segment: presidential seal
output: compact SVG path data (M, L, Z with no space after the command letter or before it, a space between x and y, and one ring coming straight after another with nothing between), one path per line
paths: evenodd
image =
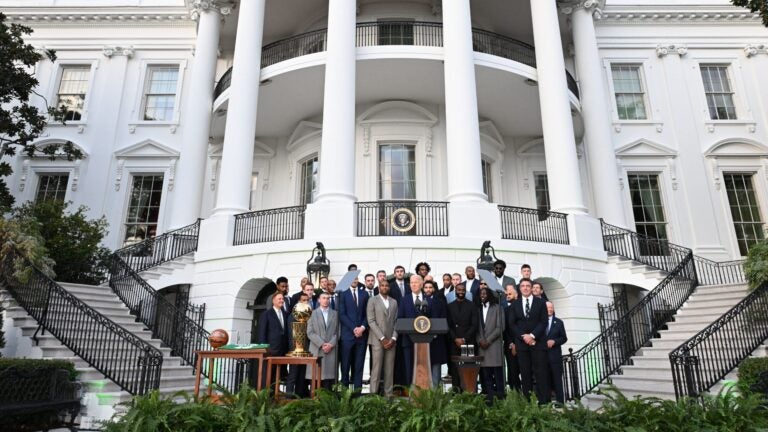
M410 209L401 207L396 209L392 212L390 222L393 229L399 232L404 233L412 230L416 223L416 217L414 213Z
M417 333L426 334L431 328L431 322L429 318L425 316L420 316L415 318L413 323L414 329Z

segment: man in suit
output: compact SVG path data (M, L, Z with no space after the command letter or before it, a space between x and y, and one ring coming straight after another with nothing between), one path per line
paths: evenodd
M517 286L513 283L505 286L505 295L502 299L501 304L502 314L504 318L505 327L504 336L504 350L507 367L507 383L511 389L520 392L521 388L519 364L517 358L517 354L513 336L507 323L509 322L509 318L512 313L512 306L518 297Z
M378 394L380 379L383 375L383 390L386 397L393 396L395 356L395 348L398 337L395 327L398 314L398 303L389 296L389 282L384 280L379 283L379 294L368 301L366 314L369 326L368 343L371 347L372 355L372 363L370 371L370 394Z
M284 300L282 308L286 313L290 313L294 304L288 294L289 287L287 278L283 276L277 278L276 283L277 288L276 293L271 295L267 299L266 304L272 304L272 299L277 292L283 295Z
M562 345L568 341L563 321L556 318L553 302L546 302L548 317L548 322L546 334L546 340L548 352L550 380L553 391L554 390L557 402L564 403L563 377L562 354Z
M503 400L505 393L505 388L503 374L503 335L504 325L500 308L495 302L495 297L483 281L479 294L480 308L477 338L479 350L479 355L483 357L481 368L482 389L490 405L495 397Z
M350 382L350 375L355 390L361 390L366 347L368 339L368 330L367 309L368 296L365 289L361 287L357 278L352 281L351 287L340 295L338 305L339 318L341 322L340 338L341 358L341 384L348 389Z
M433 388L437 388L440 386L442 365L448 363L448 350L447 339L445 335L436 335L430 343L430 353L431 369ZM423 285L423 292L428 303L429 319L447 319L447 305L444 299L437 295L437 284L433 281L425 281Z
M505 275L505 271L507 266L506 262L500 259L498 259L494 264L494 268L493 272L500 287L506 289L507 285L515 285L515 281L514 278Z
M544 290L543 285L539 282L534 281L532 284L532 295L535 297L540 298L545 302L549 301Z
M460 355L461 345L474 345L477 333L477 327L479 323L478 312L476 308L472 302L466 299L466 289L463 283L459 283L455 288L456 300L448 305L447 321L449 329L449 344L451 348L451 355L454 356ZM454 367L451 374L453 389L457 390L460 389L460 382L459 375Z
M475 302L476 305L479 305L479 294L480 284L479 280L475 278L476 276L475 268L472 266L467 266L465 269L466 280L463 283L466 289L466 296L467 300Z
M338 370L337 351L337 347L339 336L339 321L338 312L330 308L330 296L326 291L318 297L319 307L312 314L308 322L307 333L309 341L309 351L312 355L321 359L321 384L323 388L330 390L337 379ZM311 368L307 368L307 373L306 378L311 380Z
M317 302L315 298L314 287L313 283L309 281L305 282L300 291L291 296L291 304L295 306L300 300L301 296L305 295L309 297L308 303L313 310L317 307Z
M282 293L278 292L271 296L272 307L263 312L259 318L258 329L257 342L261 344L269 344L267 351L267 356L284 356L288 351L288 336L289 332L288 319L289 315L284 309L284 297ZM262 382L266 384L266 378L267 368L263 368Z
M394 278L389 280L390 292L390 296L394 299L400 304L402 299L409 290L409 280L405 276L405 269L402 265L397 265L394 269Z
M546 335L547 317L546 306L543 300L535 297L531 294L532 280L523 277L519 284L521 295L512 306L509 325L511 329L516 347L517 355L521 373L522 391L525 397L529 397L533 388L533 378L535 373L536 387L536 393L539 403L543 404L549 401L549 379Z
M410 290L403 298L401 302L398 302L398 319L408 318L412 319L422 315L429 316L428 302L422 292L423 278L419 275L412 275L409 280L409 286ZM413 380L414 345L409 336L405 335L402 338L403 368L408 387L412 384Z
M366 274L364 278L364 286L365 290L368 295L369 299L374 297L378 293L375 288L375 284L376 280L374 274Z

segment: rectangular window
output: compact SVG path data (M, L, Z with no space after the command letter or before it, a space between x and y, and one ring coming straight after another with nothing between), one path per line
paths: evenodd
M130 199L125 225L126 225L124 243L126 245L139 242L145 239L155 237L157 230L163 185L163 175L138 175L133 177Z
M646 236L654 241L641 243L641 254L646 255L668 255L666 244L668 239L666 227L667 223L665 217L659 184L658 175L652 174L629 173L628 177L629 187L636 230L640 234Z
M711 120L733 120L737 119L736 111L734 103L732 87L729 78L727 65L701 65L700 68L710 116Z
M59 200L63 201L65 198L68 181L68 174L47 174L39 176L39 181L35 201L39 202L47 200Z
M250 195L249 208L251 211L255 211L258 189L258 173L253 173L252 175L251 182Z
M742 256L746 256L751 246L764 239L764 224L762 220L756 195L752 179L752 174L744 173L724 174L724 180L728 199L739 249Z
M488 202L493 202L492 189L492 172L491 170L492 164L486 160L481 160L481 165L483 185L483 192L488 196Z
M162 66L150 66L147 71L147 77L145 87L143 115L143 120L148 121L172 121L174 118L176 94L179 75L179 65L164 65Z
M301 163L301 184L300 199L303 206L314 202L316 198L317 190L318 176L319 160L317 156L315 156Z
M619 119L624 120L646 120L647 116L644 87L641 74L641 66L630 64L616 64L611 66L617 111Z
M414 45L414 24L403 19L396 20L378 20L378 45Z
M550 203L548 187L548 178L546 173L534 173L535 185L535 191L536 205L538 210L541 211L546 212L550 211Z
M84 112L84 108L90 75L91 67L87 65L79 65L75 66L65 66L62 68L56 101L56 107L65 107L66 111L64 118L65 121L78 121L82 119Z
M415 146L413 145L398 143L380 145L379 151L379 199L388 200L416 200L415 159Z

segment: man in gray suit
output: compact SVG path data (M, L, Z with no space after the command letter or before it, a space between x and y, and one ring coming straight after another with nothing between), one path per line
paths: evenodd
M483 357L481 368L482 389L489 404L493 402L494 397L504 399L505 389L503 373L503 337L504 324L502 320L501 311L490 289L482 282L479 294L480 306L479 321L477 337L479 349L479 355Z
M372 350L372 364L370 372L370 394L377 394L379 389L379 379L383 375L385 397L391 397L393 393L395 353L397 334L395 328L398 312L398 303L389 296L389 284L387 280L382 280L378 288L378 294L367 302L367 315L369 327L368 343Z
M321 375L322 387L330 390L338 378L338 363L337 352L339 336L339 323L338 312L330 308L330 293L324 292L319 295L319 307L312 314L308 323L307 334L309 341L309 350L312 355L321 358L322 376ZM311 368L307 368L307 373L306 378L311 380Z

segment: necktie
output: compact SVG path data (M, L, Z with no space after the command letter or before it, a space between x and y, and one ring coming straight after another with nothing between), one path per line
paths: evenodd
M550 332L552 321L551 317L548 321L547 332L548 335Z
M276 311L276 314L277 312L279 323L280 321L281 328L284 328L284 323L282 313L282 311Z
M358 299L356 293L356 289L353 289L352 292L353 297L356 308L358 305Z
M331 298L331 309L335 310L335 298L333 295Z
M525 311L525 317L527 318L529 317L530 309L530 303L529 305L530 298L526 298Z

